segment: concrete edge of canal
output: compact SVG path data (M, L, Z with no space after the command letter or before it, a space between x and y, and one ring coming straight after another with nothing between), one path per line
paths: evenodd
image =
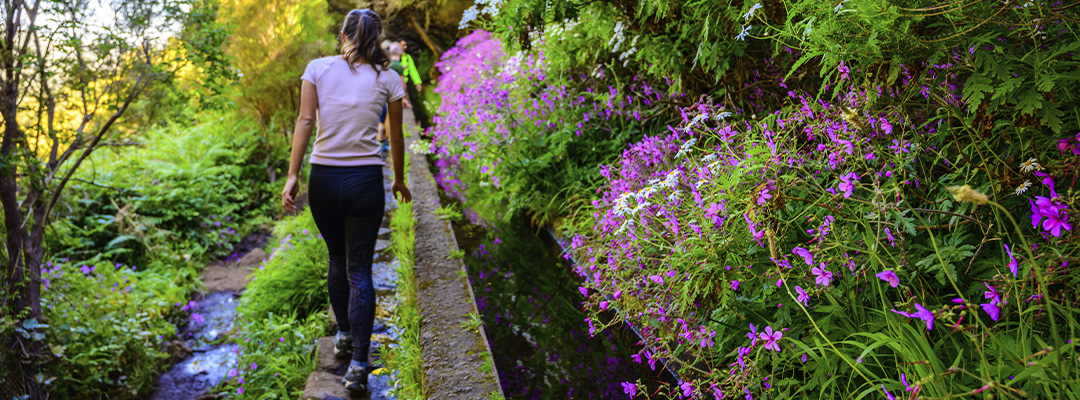
M422 316L420 337L425 379L425 397L432 399L490 399L493 393L503 394L487 337L482 324L474 330L465 325L470 321L479 319L479 314L472 288L467 276L464 263L460 258L451 258L451 254L459 249L449 221L441 219L434 212L441 206L435 181L425 157L415 155L411 160L409 180L413 197L416 226L415 269L418 303ZM408 138L408 145L417 139Z

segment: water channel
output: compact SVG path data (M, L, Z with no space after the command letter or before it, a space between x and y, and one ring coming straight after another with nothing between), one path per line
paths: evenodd
M542 231L528 226L522 217L513 221L497 223L491 228L460 222L452 224L460 246L466 253L465 262L506 398L518 399L626 399L621 383L641 381L651 386L660 381L671 382L671 376L658 366L656 371L629 358L641 349L638 337L630 329L623 327L611 328L590 337L582 308L583 297L577 289L581 284L565 259L561 258L557 243Z

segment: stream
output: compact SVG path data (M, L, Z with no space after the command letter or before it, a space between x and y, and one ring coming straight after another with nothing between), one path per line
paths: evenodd
M514 399L626 398L620 383L640 380L650 387L661 381L671 382L673 378L660 365L653 371L646 365L633 362L630 357L641 348L638 337L628 327L614 326L590 337L581 307L584 299L577 289L581 284L563 259L554 240L540 236L520 218L510 222L498 222L491 228L460 222L452 224L459 245L466 253L465 262L505 395Z

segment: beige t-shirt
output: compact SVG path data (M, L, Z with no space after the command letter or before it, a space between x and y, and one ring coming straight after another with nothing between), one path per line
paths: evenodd
M398 100L406 96L399 75L390 69L377 73L369 64L355 65L355 71L351 70L342 56L332 56L311 60L301 78L315 85L318 97L318 130L310 162L317 165L339 166L384 165L379 153L379 144L376 140L379 120L383 106L389 102Z

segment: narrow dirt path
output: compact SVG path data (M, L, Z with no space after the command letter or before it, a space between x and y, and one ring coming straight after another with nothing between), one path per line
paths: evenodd
M426 399L487 399L493 393L502 394L487 339L481 326L473 331L463 325L472 319L471 315L478 316L474 297L461 259L450 259L450 254L458 248L449 222L439 219L434 212L440 205L437 188L424 157L412 157L409 178L414 204L413 209L417 219L415 252L418 304L422 315L421 340ZM490 366L489 372L484 372L484 365Z

